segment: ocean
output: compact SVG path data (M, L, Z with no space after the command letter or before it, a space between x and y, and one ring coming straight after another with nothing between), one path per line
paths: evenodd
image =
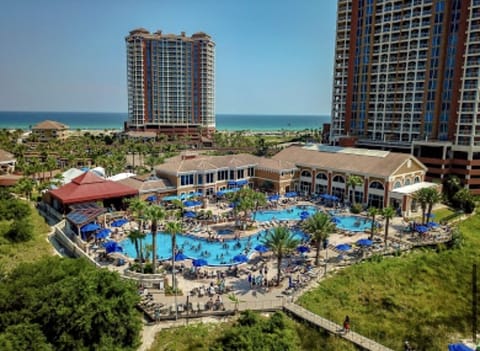
M123 129L123 125L127 118L127 113L108 113L66 112L38 112L0 111L0 129L22 129L27 130L37 123L47 119L56 121L67 125L72 129L92 130L119 129ZM330 123L330 116L320 115L244 115L216 114L216 130L229 131L247 130L254 131L281 130L293 130L316 129L321 128L323 123Z

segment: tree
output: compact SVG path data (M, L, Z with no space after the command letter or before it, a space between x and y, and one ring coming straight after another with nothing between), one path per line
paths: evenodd
M118 274L107 270L97 269L84 260L77 260L54 257L48 257L35 262L18 266L12 273L5 277L0 285L0 311L1 316L0 321L0 344L11 339L8 334L14 332L18 333L22 339L33 337L40 346L27 349L68 351L99 350L132 350L139 346L139 335L141 328L141 319L135 307L140 300L134 283L122 280ZM28 333L27 328L33 330Z
M448 201L450 203L453 205L452 202L453 199L455 194L462 188L462 184L458 176L454 175L448 175L445 180L443 185L443 190Z
M143 262L143 257L144 257L142 248L141 243L141 242L145 237L147 235L140 230L136 229L130 231L128 236L130 241L132 242L135 248L136 254L137 259L138 258L139 262Z
M283 257L287 254L293 251L299 245L300 241L296 239L294 235L289 228L285 227L275 227L267 232L266 236L261 242L270 249L274 254L277 258L277 264L278 268L277 275L277 285L281 284L280 283L281 273L281 265Z
M422 224L425 224L426 214L428 202L429 192L428 188L423 188L415 192L413 196L413 200L420 204L421 209L422 213Z
M18 219L14 220L9 229L5 235L10 241L15 242L25 242L31 240L33 237L33 226L28 219Z
M387 245L387 239L388 237L390 220L394 217L395 213L396 212L394 208L390 206L387 207L386 207L382 210L382 214L385 220L384 237L385 248Z
M322 245L335 230L336 228L335 224L331 220L330 216L325 213L321 212L317 212L305 220L302 224L302 229L307 233L311 235L311 238L315 243L316 250L315 265L319 265L319 258L320 252Z
M372 240L374 236L375 232L376 224L375 220L376 216L380 214L380 212L378 208L374 207L370 207L368 210L368 216L371 217L371 231L370 240Z
M453 198L454 200L461 209L466 213L472 213L475 207L475 203L474 199L472 195L468 190L468 189L463 188L456 193Z
M356 201L355 196L355 192L356 186L362 185L363 183L363 179L359 176L355 175L351 175L347 177L346 186L346 198L348 195L349 199L351 197L352 206L353 205L355 205ZM354 196L350 196L349 191L350 187Z
M19 194L23 194L27 199L31 200L32 196L32 193L34 189L34 182L31 178L23 177L17 183L14 188L14 191Z
M176 290L175 273L175 266L176 244L176 235L182 233L183 231L183 227L181 222L175 221L171 221L166 223L165 229L165 233L169 234L171 236L172 254L172 286L174 289L175 292Z
M161 206L152 204L146 208L145 214L145 218L151 220L152 248L152 255L153 273L157 272L156 271L157 263L157 250L156 239L158 228L159 221L161 221L165 218L166 214L165 209Z
M432 212L433 206L441 201L441 195L437 190L436 188L426 188L425 193L425 199L427 203L427 214L426 216L428 219L431 218L431 214Z

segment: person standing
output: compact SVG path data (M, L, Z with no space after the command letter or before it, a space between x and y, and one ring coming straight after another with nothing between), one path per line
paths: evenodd
M343 330L346 334L347 333L350 331L350 319L348 315L345 318L344 322L343 323Z

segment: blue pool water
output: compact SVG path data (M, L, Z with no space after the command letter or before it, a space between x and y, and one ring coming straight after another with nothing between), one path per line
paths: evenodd
M287 209L277 210L269 210L259 211L256 213L255 220L261 222L275 220L301 220L301 212L307 212L311 215L318 211L314 206L294 206L296 207L291 207Z
M265 235L265 230L247 238L227 240L223 242L209 242L204 239L190 236L191 235L176 235L177 248L182 251L188 258L195 259L201 258L206 260L210 266L225 265L230 265L234 264L233 257L240 254L243 254L249 257L255 252L254 247L260 244ZM160 260L171 259L171 239L170 235L162 233L157 233L157 254ZM129 239L125 239L120 244L129 257L137 257L134 246ZM296 237L300 239L307 239L306 235L300 231L292 230ZM148 234L142 245L151 245L151 234Z
M337 216L334 218L338 218L338 222L336 224L337 228L348 231L359 232L371 229L371 220L363 217L355 216Z

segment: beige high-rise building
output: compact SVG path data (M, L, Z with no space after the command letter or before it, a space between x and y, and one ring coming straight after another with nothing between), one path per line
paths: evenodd
M126 38L127 54L128 106L128 120L124 129L138 131L154 131L171 135L211 135L215 129L215 123L214 98L215 94L214 85L215 45L210 36L202 32L196 33L189 37L183 32L179 35L169 34L164 34L160 31L149 33L146 29L140 28L131 31Z
M411 152L428 167L427 179L442 179L449 174L456 174L472 192L480 195L480 119L479 115L480 87L480 0L339 0L338 2L330 142L336 144Z

